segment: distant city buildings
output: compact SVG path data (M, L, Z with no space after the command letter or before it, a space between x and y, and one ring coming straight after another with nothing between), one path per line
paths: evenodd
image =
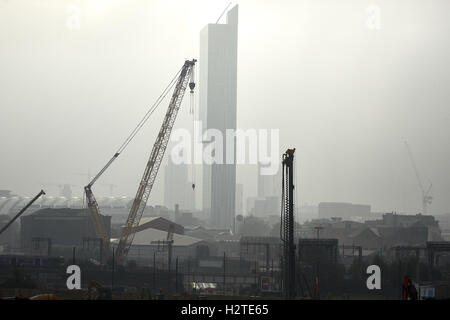
M188 166L185 164L175 164L169 159L168 163L165 168L164 177L164 204L167 208L174 209L177 203L182 210L193 210L194 208L195 196L194 191L192 188L192 183L188 179Z
M299 207L298 209L298 214L297 219L298 217L298 223L303 223L306 221L319 218L318 217L318 206L312 205L306 203Z
M370 220L365 222L366 225L375 226L384 226L394 228L427 228L427 241L439 241L443 240L441 234L439 223L434 216L418 214L414 215L402 215L390 212L392 213L385 213L380 220Z
M348 218L363 218L367 219L371 217L371 209L370 205L354 204L350 203L336 202L321 202L318 206L318 218L320 219L338 217L347 219Z
M395 246L404 247L425 248L430 241L441 241L447 239L444 230L448 230L449 218L445 215L439 216L439 220L444 220L442 227L435 216L421 214L411 215L391 213L369 214L370 206L341 203L320 203L319 206L303 205L297 208L296 222L301 224L296 227L296 236L302 239L337 239L340 251L342 245L350 247L361 246L364 255L384 251L392 253ZM80 199L75 197L70 198L45 196L34 203L25 214L0 237L0 253L22 252L28 254L47 255L50 249L53 255L71 255L73 246L84 250L84 238L96 238L89 216ZM140 240L133 247L130 257L147 263L149 258L146 254L155 250L156 246L144 243L149 239L153 241L166 239L170 224L176 224L175 233L188 236L179 238L181 242L177 244L180 256L189 257L197 254L196 245L208 246L209 254L226 251L230 256L238 254L234 247L240 236L239 232L234 232L228 227L213 227L206 223L200 212L193 210L182 210L178 205L171 209L163 205L147 206L146 212L139 226ZM132 199L125 197L99 197L98 202L108 230L112 239L118 238L129 212ZM280 210L279 198L266 195L271 193L259 193L267 196L265 198L253 197L247 199L252 208L247 214L261 218L270 232L259 232L258 236L265 237L269 236L278 237ZM29 201L29 197L15 196L8 192L9 197L0 197L0 227L5 224ZM240 207L238 199L243 187L239 183L236 187L236 208ZM236 219L235 226L236 230L242 229L243 220Z
M360 222L348 220L338 217L317 219L306 222L302 227L302 237L307 238L323 238L338 239L340 245L351 245L361 246L366 249L378 249L389 248L395 246L425 246L427 241L442 241L439 225L433 216L415 215L398 215L394 213L385 213L381 219L375 220L367 220L364 222Z
M266 218L271 215L275 215L280 213L281 207L281 205L280 198L276 196L268 196L270 197L262 198L257 198L254 203L254 215L259 217Z
M435 216L439 220L438 222L441 229L441 234L445 241L450 241L450 213L448 213L444 215Z
M238 7L236 4L227 14L227 24L209 24L201 30L200 39L200 55L199 59L200 69L199 89L200 101L200 117L203 123L203 129L211 129L220 131L225 138L227 129L236 130L237 114L237 47L238 25ZM236 185L236 156L235 152L236 147L234 145L233 164L203 164L203 209L210 218L211 225L215 227L234 229ZM227 158L227 151L224 143L223 160ZM205 141L203 146L207 147L212 141Z
M236 203L235 208L236 216L239 215L243 215L244 213L244 205L243 200L244 202L243 189L243 184L236 184L236 194L235 201Z
M273 215L280 215L281 205L281 169L274 175L261 175L261 166L260 162L258 165L257 180L257 197L247 197L247 214L252 215L263 218L267 218Z
M281 193L282 178L281 175L281 168L278 168L277 174L271 175L265 175L261 174L261 170L263 166L258 162L257 185L257 197L260 198L274 197L275 196L280 197Z

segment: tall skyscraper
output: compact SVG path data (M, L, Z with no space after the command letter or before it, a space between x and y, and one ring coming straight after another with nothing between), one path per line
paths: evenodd
M257 185L257 197L251 201L249 211L256 216L265 217L278 214L280 210L281 200L281 166L278 170L274 175L262 175L261 172L262 165L258 162Z
M194 210L194 196L191 184L188 180L188 168L186 164L174 164L169 158L169 160L165 168L164 181L164 204L168 209L174 210L176 204L178 204L181 210Z
M227 129L236 129L237 53L238 18L238 7L236 4L227 14L226 24L209 24L202 29L200 34L199 81L200 111L203 129L212 129L219 130L225 139ZM227 155L224 142L223 147L223 164L203 164L203 209L206 215L210 217L211 226L234 229L236 180L235 151L234 145L234 159L233 164L224 164ZM208 142L204 142L206 147Z
M258 162L257 185L257 196L260 198L265 198L275 196L281 196L281 167L279 167L277 172L273 175L261 175L261 169L262 165Z

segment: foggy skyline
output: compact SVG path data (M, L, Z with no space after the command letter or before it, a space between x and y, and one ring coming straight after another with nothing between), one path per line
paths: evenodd
M238 128L280 128L280 154L289 147L296 147L298 204L316 204L324 200L369 204L373 211L395 211L418 213L421 209L421 194L404 143L408 141L424 184L433 183L433 202L429 209L430 214L450 213L450 110L449 73L450 39L449 2L441 1L285 1L243 1L236 2L239 6L237 117ZM229 1L56 1L0 1L0 133L2 137L0 164L0 188L25 196L35 195L45 184L74 184L73 194L80 196L87 178L75 174L89 171L93 176L105 164L187 58L199 58L200 29L208 23L214 23ZM109 195L109 187L100 185L114 183L116 195L134 196L146 162L168 104L167 98L130 146L94 187L96 195ZM237 183L244 183L244 197L257 195L257 166L237 165ZM377 3L381 10L380 30L367 28L367 6ZM150 205L163 204L164 172L161 168L149 201ZM70 30L66 26L70 4L80 7L80 29ZM186 95L175 126L190 128L189 99Z

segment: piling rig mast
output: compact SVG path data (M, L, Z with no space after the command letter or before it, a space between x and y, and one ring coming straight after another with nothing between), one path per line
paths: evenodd
M283 247L283 294L286 299L292 299L296 297L295 274L295 255L294 232L294 180L293 163L295 148L293 149L289 149L283 154L282 163L282 197L280 231L280 235Z

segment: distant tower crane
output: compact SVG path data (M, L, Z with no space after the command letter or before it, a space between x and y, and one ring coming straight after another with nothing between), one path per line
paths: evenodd
M295 255L294 232L294 174L293 170L294 162L293 163L295 148L293 149L289 149L283 154L282 165L282 205L280 229L280 235L283 246L283 292L286 299L292 299L296 297L295 264Z
M426 191L423 185L419 174L411 151L409 146L407 142L405 140L405 144L416 176L422 195L422 212L425 216L428 212L428 205L431 205L433 197L431 195L432 184L430 181L430 184Z

